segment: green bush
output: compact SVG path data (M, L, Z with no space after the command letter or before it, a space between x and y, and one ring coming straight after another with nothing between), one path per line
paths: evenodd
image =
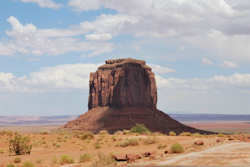
M221 133L220 133L216 136L220 137L224 137L225 135Z
M66 164L70 164L74 163L74 162L73 158L67 155L62 155L60 161L60 163L61 165Z
M189 136L193 135L189 132L182 132L182 133L178 135L180 136Z
M169 134L169 136L176 136L176 133L174 131L170 131Z
M142 134L146 134L150 133L150 130L143 124L137 124L129 130L131 131L129 132Z
M94 148L96 149L100 149L101 147L100 143L96 142L98 143L94 143Z
M110 133L106 130L102 130L97 134L102 135L108 135Z
M197 137L201 137L203 135L199 133L195 133L193 134L192 135L192 136Z
M180 153L184 152L184 149L182 145L178 143L174 144L171 146L171 152L174 153Z
M160 144L156 147L159 149L164 149L168 146L165 144Z
M86 154L80 155L80 163L86 162L91 160L91 156L89 154L85 153Z
M56 164L57 162L58 161L56 156L54 156L51 161L52 164Z
M94 134L91 132L84 132L80 137L81 140L92 139L94 139Z
M139 145L139 143L137 139L132 139L134 138L130 139L127 139L121 143L120 142L120 147L134 146Z
M23 137L23 136L19 134L15 134L15 135L11 140L10 138L9 145L9 151L10 153L14 153L16 155L20 155L29 154L31 153L32 145L30 143L30 139L27 137Z
M14 159L14 163L20 163L21 162L21 158L18 157Z
M15 165L13 164L9 164L5 167L15 167Z
M143 143L146 145L155 144L157 141L156 137L148 137L145 139L143 139Z
M93 163L91 167L115 167L117 164L112 155L108 155L100 154L99 152L98 157L98 159Z
M29 161L27 161L23 163L22 167L35 167L35 165L31 162Z

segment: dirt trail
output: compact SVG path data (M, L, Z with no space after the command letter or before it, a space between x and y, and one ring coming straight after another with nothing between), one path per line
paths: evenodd
M197 152L189 153L170 158L160 162L155 162L149 166L171 166L169 165L176 166L228 166L238 166L242 167L246 166L249 167L250 165L250 143L236 142L238 143L234 143L226 144L208 149L200 152Z

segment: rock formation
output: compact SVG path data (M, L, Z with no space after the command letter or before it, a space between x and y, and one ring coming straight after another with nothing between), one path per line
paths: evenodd
M143 107L156 108L157 98L157 94L155 78L151 68L146 65L144 61L142 61L131 59L120 59L116 60L110 60L106 61L106 64L98 68L97 72L90 74L90 81L89 104L88 103L89 109L97 107L103 107L107 106L112 108L133 107Z
M189 127L182 124L168 116L168 115L157 109L157 88L154 74L149 66L146 65L145 61L130 59L116 59L114 60L107 60L105 64L99 67L96 72L90 74L88 112L82 115L77 119L67 123L64 127L77 130L86 130L96 132L103 130L107 130L112 133L118 130L129 129L137 123L143 124L152 131L156 131L166 133L170 131L175 131L177 134L185 131L192 132L207 133L207 132Z

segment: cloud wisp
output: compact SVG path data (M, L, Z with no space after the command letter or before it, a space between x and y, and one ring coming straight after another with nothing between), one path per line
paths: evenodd
M35 3L39 5L40 7L45 8L58 9L63 5L58 3L57 3L52 0L18 0L25 3Z

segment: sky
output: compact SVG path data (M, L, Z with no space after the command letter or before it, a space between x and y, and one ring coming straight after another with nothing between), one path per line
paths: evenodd
M112 0L1 0L0 6L0 115L78 115L87 111L89 73L96 71L97 67L102 64L108 59L128 57L145 60L152 68L155 74L158 88L158 108L167 113L200 113L233 114L250 114L250 16L250 0L244 0Z

